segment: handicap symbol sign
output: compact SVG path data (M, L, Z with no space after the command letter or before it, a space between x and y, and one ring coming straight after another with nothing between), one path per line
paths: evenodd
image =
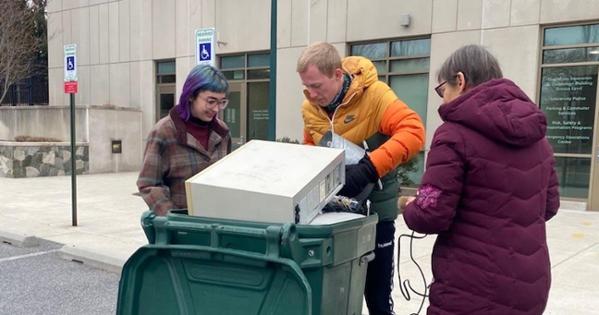
M211 54L210 56L211 50L211 43L203 43L201 44L200 45L200 61L206 61L211 60Z
M75 69L75 65L74 56L68 56L66 57L67 65L67 70L70 71Z

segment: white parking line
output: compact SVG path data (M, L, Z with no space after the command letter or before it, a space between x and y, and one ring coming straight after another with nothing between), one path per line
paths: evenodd
M14 256L5 258L0 258L0 263L8 261L11 261L26 258L44 255L50 253L56 252L60 250L61 249L55 249L46 251L41 252L37 252L23 255L18 256Z

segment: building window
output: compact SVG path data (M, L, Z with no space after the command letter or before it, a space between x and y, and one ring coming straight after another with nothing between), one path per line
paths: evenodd
M163 83L175 83L176 75L176 70L175 61L173 60L171 61L161 61L157 62L157 81L156 81L158 84Z
M556 160L556 167L560 183L560 194L564 197L586 199L589 194L591 174L593 134L595 126L596 108L597 78L599 66L599 24L558 27L548 27L543 30L543 43L541 61L541 69L539 105L546 115L548 120L547 137L554 149Z
M268 140L268 128L270 116L269 109L270 53L244 53L246 54L226 55L220 57L220 69L228 80L231 86L229 98L230 104L225 110L223 114L223 118L230 128L233 139L234 145L239 145L251 139L257 139Z
M176 70L176 64L175 60L164 60L160 61L156 61L156 112L157 112L156 119L157 121L168 114L171 108L175 106L176 102L175 98Z
M426 125L426 117L428 97L428 83L430 59L430 38L415 38L417 39L390 40L351 44L350 49L350 55L367 57L375 64L380 80L385 82L391 87L398 97L418 113ZM398 178L403 186L414 187L420 183L424 168L424 150L409 163L400 167Z

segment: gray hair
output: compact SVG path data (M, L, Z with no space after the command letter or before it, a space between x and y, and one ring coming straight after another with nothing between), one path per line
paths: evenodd
M489 80L502 78L503 76L501 69L497 60L487 49L479 45L466 45L457 50L448 57L439 70L437 78L439 82L447 80L448 84L455 85L457 84L456 76L458 72L463 72L468 89L472 88Z

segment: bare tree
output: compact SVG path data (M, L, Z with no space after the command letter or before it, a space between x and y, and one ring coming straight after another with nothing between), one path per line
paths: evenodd
M35 58L39 52L40 44L40 39L35 35L36 23L36 17L32 8L32 2L25 0L0 0L0 105L4 99L10 86L15 83L32 75L35 67Z

